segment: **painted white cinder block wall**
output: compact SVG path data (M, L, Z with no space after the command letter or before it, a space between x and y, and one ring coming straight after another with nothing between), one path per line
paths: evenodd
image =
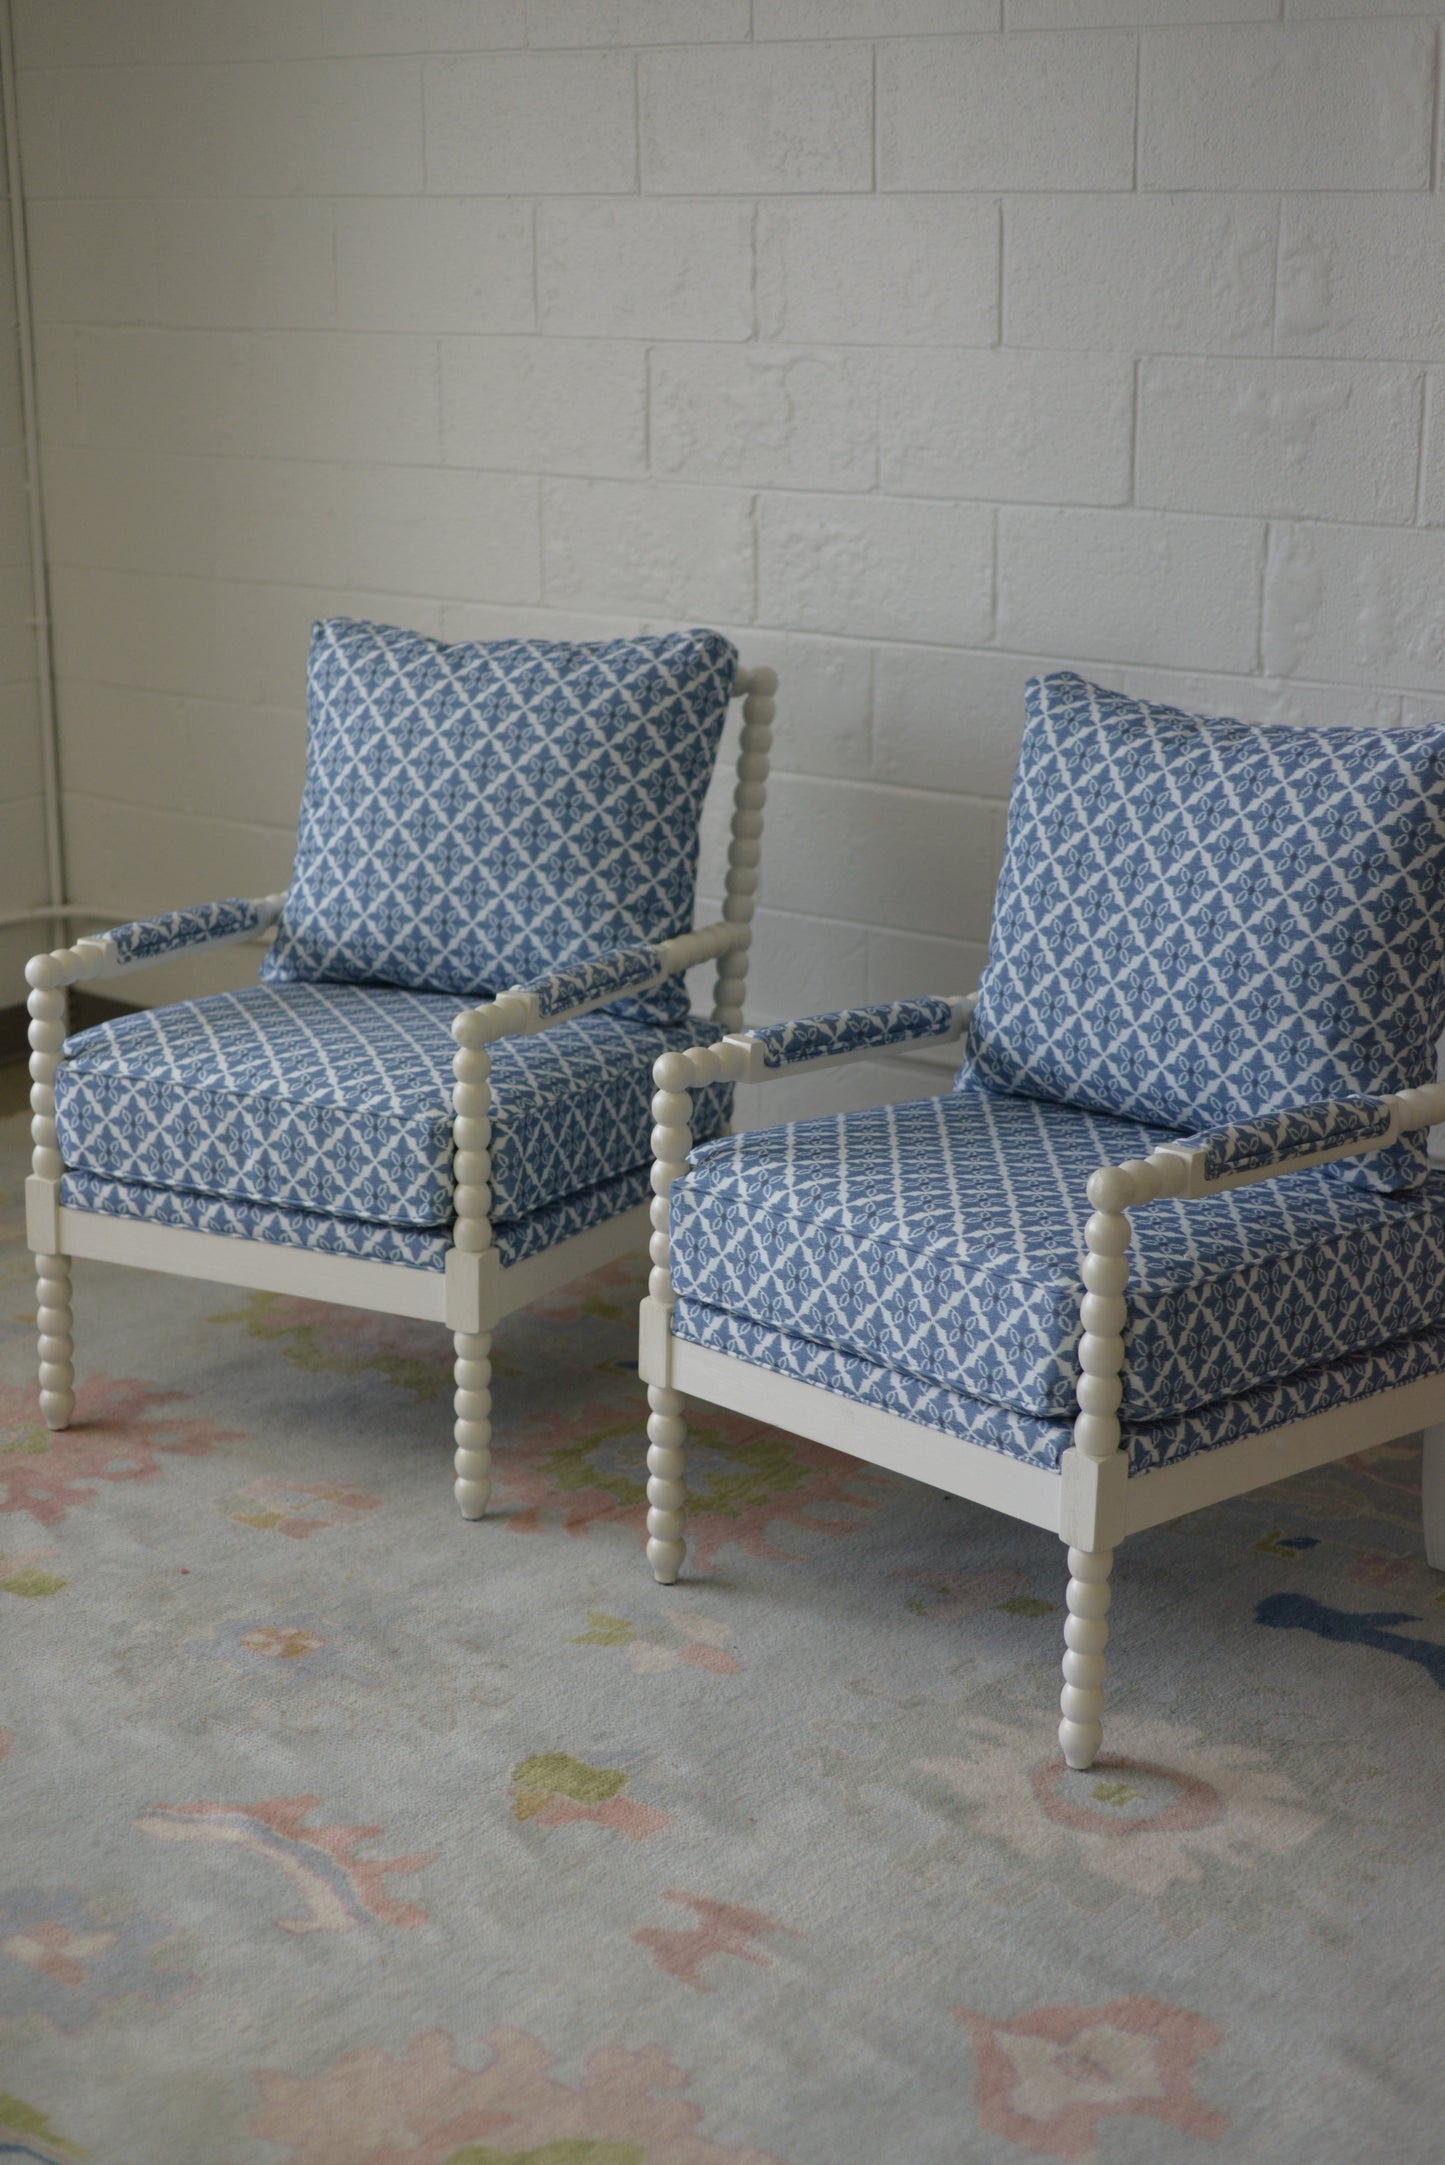
M449 635L582 634L699 619L784 673L754 990L762 1014L972 983L983 955L1026 674L1064 660L1132 689L1249 716L1396 721L1445 708L1445 205L1438 190L1439 27L1435 12L1353 0L126 0L16 0L71 888L130 911L284 883L303 763L302 672L310 617L349 608Z

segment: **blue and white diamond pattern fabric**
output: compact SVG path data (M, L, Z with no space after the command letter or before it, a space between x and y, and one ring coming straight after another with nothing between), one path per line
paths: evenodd
M861 1356L765 1326L694 1300L678 1299L671 1328L676 1337L714 1349L1046 1469L1055 1469L1073 1437L1070 1420L1040 1418L870 1362ZM1445 1327L1439 1327L1180 1415L1141 1424L1124 1423L1122 1443L1131 1477L1349 1404L1445 1370Z
M113 1179L80 1169L67 1169L61 1177L61 1204L86 1211L221 1236L436 1271L443 1270L451 1239L448 1230L394 1225L171 1188L139 1181Z
M465 1003L456 997L348 986L258 985L160 1009L136 1012L70 1039L55 1081L59 1145L65 1165L107 1178L408 1227L444 1226L451 1218L451 1022ZM492 1046L494 1220L516 1219L649 1161L653 1063L662 1052L716 1040L716 1027L696 1020L673 1030L624 1021L608 1010ZM730 1092L715 1085L700 1096L699 1119L714 1134L729 1117Z
M265 982L348 982L481 996L542 976L578 955L675 937L692 926L700 817L737 664L733 646L707 630L580 645L534 640L448 645L414 632L342 618L316 625L310 654L308 762L293 879L275 943L261 970ZM688 1006L680 978L644 996L637 1010L651 1020L682 1021Z
M111 928L97 937L113 944L117 963L126 964L153 960L213 942L239 938L260 929L263 919L261 903L246 898L229 898L193 906Z
M1070 1418L1075 1410L1086 1180L1101 1165L1144 1155L1171 1134L1141 1124L989 1091L970 1076L951 1094L720 1139L696 1150L691 1173L671 1190L670 1273L681 1297L1039 1418ZM1336 1181L1320 1168L1189 1202L1161 1199L1133 1212L1124 1418L1137 1423L1164 1419L1445 1323L1445 1179L1433 1178L1411 1196L1387 1197Z
M766 1325L692 1298L680 1297L673 1306L672 1335L937 1429L1046 1468L1055 1468L1072 1435L1069 1420L1035 1417L874 1361L854 1352Z
M140 1183L110 1180L80 1170L63 1174L61 1202L71 1207L213 1234L441 1272L451 1245L450 1230L409 1228L273 1205L263 1205ZM642 1166L495 1227L495 1246L504 1269L649 1199L650 1167Z
M539 1016L545 1021L587 1001L602 999L610 1001L650 986L662 967L662 956L654 945L641 945L571 962L519 988L537 1000Z
M1355 1096L1325 1104L1300 1107L1251 1122L1214 1130L1189 1138L1189 1147L1204 1154L1204 1178L1209 1181L1379 1139L1389 1133L1392 1118L1389 1105L1378 1099Z
M969 1032L970 1059L993 1086L1183 1130L1218 1127L1348 1093L1377 1095L1430 1082L1445 1021L1445 728L1319 728L1205 719L1124 696L1063 673L1028 684L1028 722L1013 791L987 970ZM1415 1185L1426 1176L1422 1145L1406 1141L1334 1170L1330 1177L1391 1190Z
M924 996L891 1003L841 1009L827 1014L758 1027L748 1034L764 1047L764 1066L771 1070L829 1055L950 1035L954 1027L953 1009L947 999Z

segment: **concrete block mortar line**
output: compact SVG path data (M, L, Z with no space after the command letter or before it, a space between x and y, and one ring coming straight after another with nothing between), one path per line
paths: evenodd
M1128 499L1129 505L1137 505L1138 497L1139 439L1140 435L1142 379L1145 362L1143 356L1135 356L1132 371L1132 407L1130 421L1129 450Z
M1270 587L1270 559L1276 520L1266 519L1260 554L1258 586L1258 603L1256 616L1254 674L1261 676L1264 672L1265 619Z
M878 96L878 55L876 39L870 46L871 69L870 112L871 183L873 193L877 193L879 165L878 124L879 101Z
M1136 193L1139 185L1140 119L1142 93L1143 40L1136 32L1135 43L1133 137L1133 160L1131 188Z
M643 440L643 471L648 476L653 475L653 432L652 421L654 364L655 348L654 342L647 341L644 353ZM754 546L754 559L757 552Z

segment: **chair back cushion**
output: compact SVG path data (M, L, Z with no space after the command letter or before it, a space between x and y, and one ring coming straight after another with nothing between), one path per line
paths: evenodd
M411 631L341 617L314 626L308 676L308 760L292 884L262 977L271 981L364 983L485 997L580 956L677 935L692 926L700 817L736 668L736 651L721 634L699 631L588 644L525 640L448 645ZM679 1020L688 1010L681 978L628 1005L633 1013L654 1021Z
M1192 1132L1348 1093L1377 1094L1431 1082L1445 1019L1445 725L1392 729L1253 724L1188 715L1058 674L1027 685L1028 722L1013 791L988 964L968 1041L972 1066L995 1087ZM1387 1191L1414 1187L1427 1171L1422 1138L1331 1169Z

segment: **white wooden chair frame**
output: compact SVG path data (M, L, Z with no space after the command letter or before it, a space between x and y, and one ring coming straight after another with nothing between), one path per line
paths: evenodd
M1118 1414L1123 1395L1130 1222L1126 1212L1160 1197L1196 1197L1379 1148L1445 1119L1445 1082L1393 1095L1389 1131L1377 1139L1205 1180L1203 1154L1183 1139L1089 1178L1078 1413L1058 1470L1039 1467L732 1355L673 1336L669 1234L671 1189L687 1172L692 1090L718 1080L765 1080L764 1046L750 1034L731 1034L712 1047L665 1055L654 1067L653 1267L641 1314L639 1371L648 1388L648 1557L659 1584L675 1582L684 1558L686 1394L751 1416L1053 1532L1068 1546L1068 1571L1060 1742L1068 1765L1086 1769L1100 1750L1111 1569L1115 1550L1126 1536L1389 1440L1424 1431L1424 1544L1430 1565L1445 1570L1445 1373L1424 1378L1130 1478ZM787 1062L788 1072L826 1060L877 1059L875 1047L862 1046ZM953 1001L955 1039L963 1034L975 995Z
M443 1323L454 1334L454 1492L464 1518L482 1518L491 1489L491 1332L501 1318L618 1257L643 1248L649 1209L641 1204L506 1268L500 1266L491 1219L490 1045L590 1013L618 995L610 992L543 1016L536 994L514 989L458 1014L453 1024L453 1162L455 1221L443 1273L80 1210L61 1202L62 1165L55 1121L54 1079L67 1033L67 988L127 976L174 953L121 963L109 940L87 938L33 959L27 966L33 1154L26 1190L27 1241L37 1260L40 1408L51 1429L68 1427L74 1408L71 1260L87 1258ZM718 962L712 1020L726 1031L741 1027L778 679L771 667L736 673L730 695L743 703L722 921L658 944L660 967L644 991L704 962ZM246 930L189 943L188 950L231 944L278 920L286 896L262 897Z

